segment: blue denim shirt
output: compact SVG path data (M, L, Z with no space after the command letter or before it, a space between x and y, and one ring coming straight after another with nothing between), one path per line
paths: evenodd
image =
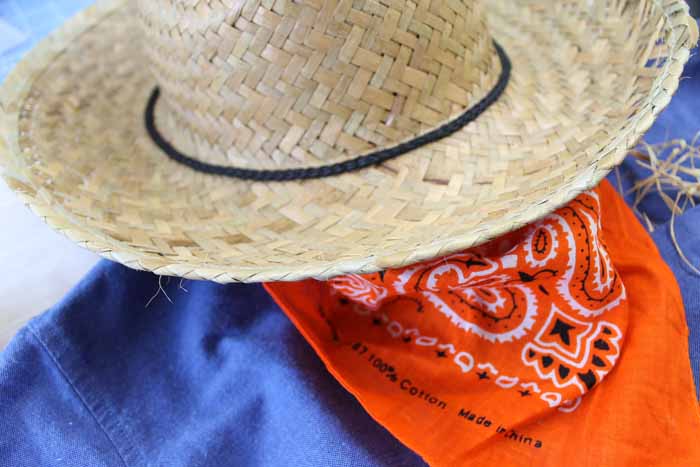
M0 358L0 466L82 465L87 466L238 466L245 465L382 466L421 465L421 460L370 418L356 400L332 378L309 346L260 285L224 285L186 280L183 291L175 278L164 287L173 304L162 293L146 308L159 282L152 274L130 270L118 264L103 261L57 306L37 318L18 334Z

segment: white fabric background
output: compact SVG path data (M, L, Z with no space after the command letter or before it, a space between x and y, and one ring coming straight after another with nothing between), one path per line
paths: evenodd
M54 232L24 206L20 200L0 180L0 350L4 347L17 330L30 318L57 302L94 264L99 259L96 255L79 247L61 235ZM15 63L31 46L77 11L89 4L92 0L0 0L0 81L4 79Z

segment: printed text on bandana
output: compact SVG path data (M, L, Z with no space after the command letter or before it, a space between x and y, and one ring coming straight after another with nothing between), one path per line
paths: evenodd
M403 395L418 399L437 410L445 411L463 419L467 422L494 431L508 440L538 449L543 446L543 442L523 432L508 427L494 421L486 414L480 414L463 407L456 408L451 405L442 397L423 388L412 380L411 377L375 352L362 342L355 342L352 347L358 357L376 373L377 380L383 384L396 385Z

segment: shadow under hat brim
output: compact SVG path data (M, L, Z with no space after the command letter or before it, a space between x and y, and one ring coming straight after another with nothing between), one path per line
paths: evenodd
M248 182L198 173L167 158L149 139L144 126L144 109L155 84L140 54L138 29L131 1L107 0L85 10L44 41L21 62L0 89L2 112L0 155L6 182L52 227L87 248L130 267L168 275L225 282L248 282L318 278L397 267L468 248L535 221L598 183L623 158L670 100L698 32L684 2L641 2L638 8L616 0L594 11L580 10L579 2L485 1L492 33L512 60L512 75L505 93L484 114L455 134L376 167L334 177L298 182Z

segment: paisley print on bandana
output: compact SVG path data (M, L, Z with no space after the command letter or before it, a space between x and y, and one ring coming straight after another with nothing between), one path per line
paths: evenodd
M610 259L601 235L599 195L594 192L588 192L531 226L474 249L403 268L371 274L342 276L328 281L334 297L350 302L358 313L373 316L375 321L386 325L391 336L415 341L419 347L451 348L455 363L464 374L464 369L488 368L495 384L502 389L516 389L537 395L549 406L560 406L565 411L575 410L578 398L598 384L613 367L620 351L626 322L625 289ZM426 323L443 318L443 324L426 329ZM422 316L413 326L416 315Z
M478 247L437 259L380 273L339 277L329 281L310 280L265 284L267 288L334 375L378 422L432 465L506 466L537 465L647 465L661 458L678 466L699 465L700 449L695 441L700 424L687 355L687 339L679 289L648 235L614 189L606 181L593 191L583 194L537 222ZM604 449L615 439L615 449Z

